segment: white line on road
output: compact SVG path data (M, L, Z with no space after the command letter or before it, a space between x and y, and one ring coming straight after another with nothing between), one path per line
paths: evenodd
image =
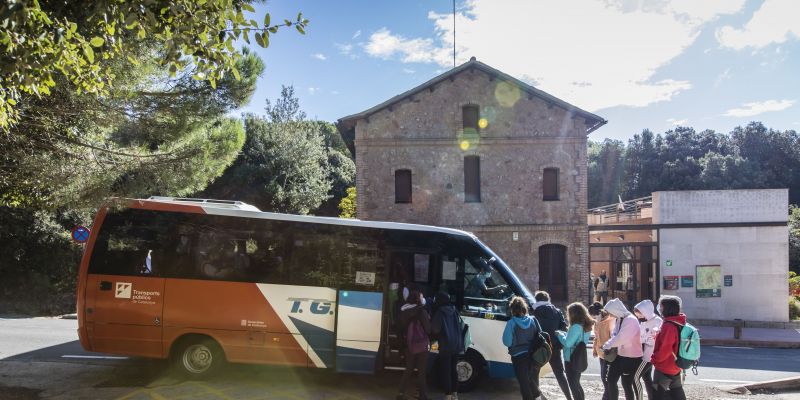
M108 359L119 360L128 359L128 357L114 356L99 356L79 355L62 355L61 358L66 358L87 359Z
M709 382L730 383L737 383L748 384L755 383L754 381L750 381L732 380L709 379L708 379L699 379L700 381Z
M713 346L714 348L725 349L740 349L753 350L753 348L751 347L747 347L729 346Z

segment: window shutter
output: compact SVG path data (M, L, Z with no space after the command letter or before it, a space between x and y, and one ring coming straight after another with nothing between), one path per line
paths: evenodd
M559 200L559 170L556 168L545 168L543 174L543 201L554 201Z
M465 133L477 133L479 129L479 107L476 105L467 105L462 107L463 124L463 128Z
M466 156L464 159L464 182L465 202L481 202L480 189L480 160L478 156Z
M395 203L412 203L412 190L411 171L406 169L404 170L395 170Z

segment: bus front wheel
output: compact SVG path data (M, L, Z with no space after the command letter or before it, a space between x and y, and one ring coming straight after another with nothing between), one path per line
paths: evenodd
M213 375L225 361L225 356L220 346L212 339L205 337L196 337L182 340L173 356L173 364L176 371L181 375L189 379L196 379L200 380L205 379Z
M467 392L471 391L477 386L485 371L485 362L482 356L470 348L463 357L459 358L456 364L456 368L458 384L458 392Z

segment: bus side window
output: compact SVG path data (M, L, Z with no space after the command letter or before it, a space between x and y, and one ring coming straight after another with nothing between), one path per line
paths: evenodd
M98 274L123 275L161 276L166 263L164 260L169 252L164 245L169 242L169 228L174 217L165 213L134 209L128 209L122 211L110 210L101 228L90 262L89 272Z

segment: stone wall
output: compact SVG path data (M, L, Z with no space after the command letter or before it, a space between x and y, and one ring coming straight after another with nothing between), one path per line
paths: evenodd
M512 266L532 290L538 289L538 247L545 244L561 244L567 247L568 291L570 300L588 299L588 234L586 226L587 188L586 125L582 118L478 70L468 70L358 121L355 134L356 161L357 211L360 219L397 221L455 227L474 232ZM464 203L464 160L467 155L480 156L481 203ZM489 124L476 135L463 135L462 130L462 106L476 103ZM412 204L394 204L394 172L398 169L410 169L412 174ZM542 201L542 172L549 167L559 168L559 201ZM513 241L513 232L518 232L518 240Z

